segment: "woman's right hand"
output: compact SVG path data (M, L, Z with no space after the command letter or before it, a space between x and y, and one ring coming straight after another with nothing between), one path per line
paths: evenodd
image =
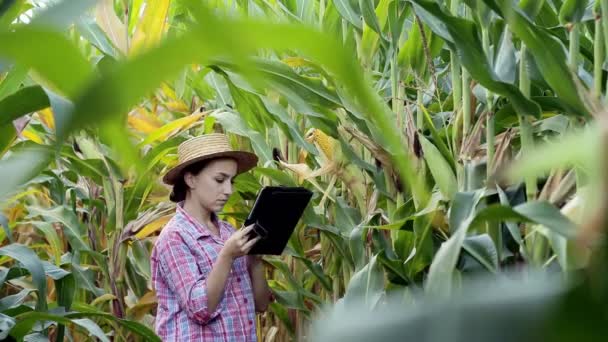
M254 223L248 226L239 230L232 235L225 243L220 253L227 257L231 259L235 259L241 256L246 255L253 246L261 237L257 237L248 241L248 233L253 229Z

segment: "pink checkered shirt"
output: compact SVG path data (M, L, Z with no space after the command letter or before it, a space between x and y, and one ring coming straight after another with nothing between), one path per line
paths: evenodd
M234 262L224 290L222 299L215 311L210 312L207 307L206 279L212 268L224 243L236 231L228 222L219 221L220 237L216 237L183 210L181 202L177 207L176 214L163 229L154 246L151 258L152 281L158 300L158 304L155 327L156 332L163 341L257 341L255 318L255 310L251 279L248 272L246 257L237 258Z

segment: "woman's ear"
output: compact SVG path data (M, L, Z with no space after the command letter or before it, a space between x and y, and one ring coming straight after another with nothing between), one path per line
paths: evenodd
M186 172L184 175L184 181L188 188L193 189L195 186L195 178L193 174L189 172Z

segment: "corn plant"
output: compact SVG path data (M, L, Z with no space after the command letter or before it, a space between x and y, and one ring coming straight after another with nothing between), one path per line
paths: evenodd
M419 293L450 299L475 275L497 275L530 266L542 273L558 269L566 280L576 279L576 271L587 266L591 249L574 244L586 216L592 209L598 174L574 156L552 153L540 159L536 147L580 131L592 131L605 97L604 68L606 42L605 1L537 1L453 0L448 3L425 0L213 1L202 4L185 1L112 1L47 2L17 0L0 2L0 198L2 209L0 239L0 337L43 338L152 339L156 300L150 284L149 252L156 237L174 211L159 177L176 162L176 147L188 137L215 131L228 132L235 147L252 150L261 158L257 169L236 179L235 192L220 216L239 227L262 186L276 184L307 187L316 193L282 256L265 258L269 282L278 300L258 320L258 333L265 340L311 340L309 325L329 306L363 302L362 307L373 310L397 293L407 307L415 307ZM514 161L522 162L518 174L509 170ZM586 158L599 150L589 149L579 158Z

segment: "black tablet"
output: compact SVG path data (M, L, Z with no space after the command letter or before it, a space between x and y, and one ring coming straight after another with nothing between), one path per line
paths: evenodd
M260 235L261 239L252 247L248 254L256 254L279 255L282 253L290 237L299 221L313 194L310 190L300 187L269 186L263 188L259 193L248 217L245 221L244 227L254 223L255 224L251 232L249 233L250 239Z

